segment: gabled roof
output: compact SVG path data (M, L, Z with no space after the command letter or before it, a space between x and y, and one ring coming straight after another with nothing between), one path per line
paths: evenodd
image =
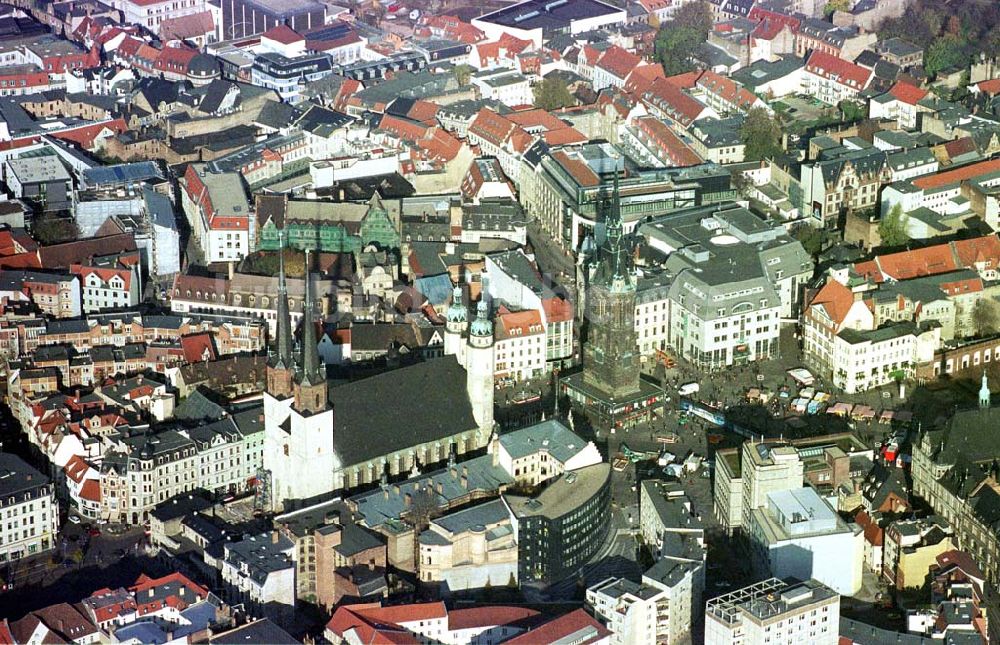
M813 298L810 307L818 306L823 308L827 316L838 326L842 324L854 303L854 295L852 291L839 282L833 279L828 279L828 281Z
M808 59L806 65L806 71L860 91L866 88L872 76L872 71L828 53L816 49Z
M620 79L626 79L632 71L642 63L642 58L614 44L604 52L597 61L596 66L609 72Z
M699 117L707 109L704 105L684 92L668 78L660 78L655 80L643 97L644 102L663 112L669 117L679 122L685 128Z
M306 40L306 39L285 24L281 24L264 32L261 37L270 39L283 44L290 44Z
M904 81L897 81L889 91L890 94L898 100L909 105L915 105L921 100L926 97L929 92Z
M610 637L612 633L581 608L555 619L546 622L538 627L506 641L504 645L536 645L543 643L571 642L575 645L587 645L601 641Z

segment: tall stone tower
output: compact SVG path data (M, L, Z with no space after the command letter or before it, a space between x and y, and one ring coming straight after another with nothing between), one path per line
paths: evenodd
M309 256L307 251L306 257L305 294L301 352L298 369L294 376L290 394L285 392L270 392L270 386L264 397L265 428L264 465L265 479L269 488L267 497L269 510L280 511L295 508L300 503L329 493L336 488L336 475L341 465L334 449L334 411L329 403L325 370L319 357L316 339L314 311L309 270ZM278 327L292 328L287 306L279 313ZM283 379L278 385L284 387Z
M460 364L465 365L465 349L463 337L468 328L468 312L463 300L461 287L456 286L453 291L452 301L446 313L446 327L444 343L444 355L455 355Z
M634 325L636 289L632 271L632 257L624 239L617 169L614 178L611 204L606 219L606 239L599 251L597 268L591 280L587 295L587 308L588 336L583 350L584 383L616 399L628 398L640 391L639 358L636 352L636 335Z
M280 229L278 234L279 238L279 275L277 309L277 333L276 346L273 353L268 362L266 373L267 391L280 400L292 395L293 388L294 364L292 354L292 337L289 304L284 262L284 229Z
M470 324L468 342L465 352L466 356L465 366L467 371L467 389L474 416L480 429L488 432L492 431L494 419L493 409L494 401L494 382L495 360L493 324L489 317L489 308L484 291L478 304L476 319Z

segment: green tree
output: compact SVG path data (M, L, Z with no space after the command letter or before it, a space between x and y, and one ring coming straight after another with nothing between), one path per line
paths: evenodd
M474 70L469 64L459 64L453 68L452 73L459 85L464 86L468 84Z
M947 33L935 39L927 49L925 54L924 67L926 72L931 75L935 75L942 70L954 66L964 67L968 62L968 58L964 52L966 44L962 38L951 33Z
M791 233L793 237L801 243L804 250L812 256L814 256L821 252L823 248L824 236L821 230L812 226L806 225L800 225L793 229Z
M707 2L700 1L686 4L677 11L673 19L660 25L655 44L656 57L662 64L667 75L673 75L686 72L694 68L689 58L699 46L707 41L713 23L711 10Z
M80 233L78 225L73 218L52 213L47 213L38 217L34 222L32 228L32 233L35 239L42 245L49 245L78 239Z
M881 246L896 247L904 245L910 239L907 230L906 222L907 218L903 212L901 204L896 203L890 210L889 213L882 217L878 227L878 232L881 239Z
M867 115L867 109L865 105L855 101L849 100L843 100L838 106L844 121L849 123L853 123L864 119Z
M849 0L828 0L825 5L823 11L824 15L829 17L830 16L837 11L845 12L851 10L851 4Z
M764 107L750 109L741 128L741 139L745 146L745 161L755 161L771 158L783 151L781 142L782 130L775 118Z
M545 79L534 87L534 103L536 107L546 110L553 110L571 106L577 103L565 83L555 77L545 78Z

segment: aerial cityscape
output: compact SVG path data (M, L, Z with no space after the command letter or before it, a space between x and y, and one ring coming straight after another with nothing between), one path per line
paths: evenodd
M80 644L359 645L988 645L1000 636L1000 0L0 0L0 645Z

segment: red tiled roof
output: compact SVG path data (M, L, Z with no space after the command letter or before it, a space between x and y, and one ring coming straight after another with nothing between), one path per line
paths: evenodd
M960 569L967 575L973 578L984 579L985 577L981 570L969 554L964 551L952 549L939 554L936 558L936 562L940 567L945 568L956 567Z
M385 607L369 606L353 610L356 614L371 620L399 625L404 623L415 622L426 620L446 618L448 612L443 602L431 602L427 603L415 603L404 605L398 605Z
M662 111L669 117L679 122L683 127L687 127L692 122L697 119L706 108L698 101L683 92L680 88L667 78L655 80L643 97L644 102Z
M422 100L415 100L405 116L411 119L418 122L430 124L434 124L437 112L440 110L440 106L430 101Z
M286 25L283 24L272 28L264 32L261 37L270 39L283 44L290 44L303 41L305 38Z
M502 146L508 139L513 130L518 126L510 120L487 108L482 108L470 124L469 132L495 145Z
M635 95L640 95L648 89L655 79L660 78L665 78L665 74L661 65L657 64L651 65L644 65L633 69L626 80L624 87L625 91Z
M557 297L543 299L541 302L548 323L559 322L572 321L574 313L572 305L567 301Z
M524 621L539 615L538 611L522 607L494 606L490 607L476 607L465 609L456 609L448 612L448 627L451 631L481 627L489 627L509 624Z
M581 186L596 186L600 184L600 179L590 168L586 163L570 156L564 150L559 150L552 155L570 174Z
M1000 159L994 159L966 165L953 170L949 170L931 175L922 176L912 180L913 185L924 190L938 188L950 184L957 183L987 174L1000 171Z
M701 74L701 71L693 71L666 77L664 77L666 81L679 88L684 89L691 89L696 85L697 81Z
M839 282L833 279L828 279L826 283L814 297L809 307L822 306L830 319L839 326L843 322L854 303L854 296L851 290Z
M94 479L91 479L84 482L79 494L80 498L86 500L94 502L101 502L101 494L100 485L98 481Z
M552 146L559 145L564 145L578 143L583 143L588 141L588 137L574 128L568 127L562 129L546 131L542 133L542 137L546 143Z
M206 332L181 336L180 341L181 347L185 361L189 363L194 363L209 360L215 360L217 356L214 346L214 341L211 333Z
M848 61L822 51L815 50L808 59L806 66L807 71L860 91L866 88L873 73L872 71Z
M196 13L163 20L159 27L160 37L164 40L184 40L203 36L214 32L215 27L211 11L204 11Z
M950 158L973 152L977 150L975 141L971 136L967 136L947 142L943 146L949 158Z
M636 120L639 129L647 134L657 147L661 149L669 158L674 166L691 166L699 164L703 161L697 153L686 144L661 120L651 116L645 116Z
M609 72L618 78L623 80L627 78L634 68L638 67L642 60L640 57L616 45L613 45L605 51L595 65Z
M995 235L987 235L982 237L963 240L879 256L871 260L856 264L853 269L859 274L880 283L887 279L903 280L932 275L938 275L962 269L973 268L978 265L994 268L1000 266L1000 239Z
M101 237L86 238L74 241L42 247L38 250L41 263L48 268L69 268L72 264L87 262L91 257L112 255L137 249L132 232L123 234Z
M996 78L979 82L975 86L979 91L992 96L1000 93L1000 78Z
M928 95L928 91L903 81L897 81L888 92L898 100L911 105L914 105Z
M592 628L595 635L591 638L573 640L574 645L587 645L608 638L612 633L581 608L555 619L547 622L538 627L506 641L504 645L537 645L541 643L552 643L561 640L586 628Z
M855 522L863 528L865 541L874 546L882 546L884 538L884 531L877 523L873 521L863 509L855 515Z
M709 70L705 70L697 81L697 85L704 90L720 97L725 101L743 109L749 109L758 99L754 94L734 81Z

